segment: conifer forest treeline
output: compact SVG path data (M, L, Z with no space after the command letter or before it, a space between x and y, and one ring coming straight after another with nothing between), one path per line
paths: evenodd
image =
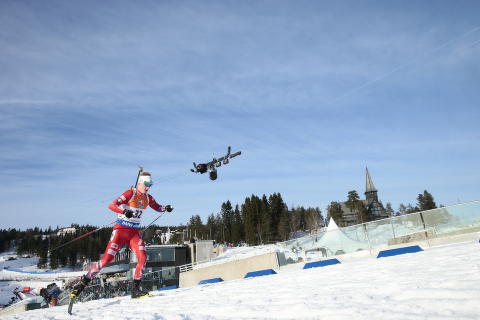
M336 221L341 218L335 210L339 202L334 201L328 206L326 218L318 207L314 208L301 206L289 208L278 192L268 196L264 195L260 197L253 195L247 197L243 203L233 206L229 200L221 204L220 212L210 214L204 222L199 215L193 215L186 225L174 226L162 226L154 225L141 229L143 238L147 244L161 244L161 235L169 229L173 235L169 243L182 243L187 240L196 239L208 239L234 246L242 244L255 245L289 240L292 236L296 237L309 232L315 232L324 227L328 218L332 216ZM94 261L98 260L111 236L112 228L105 227L89 235L60 248L56 248L83 234L97 229L97 227L88 225L84 226L74 224L70 227L76 228L71 232L59 232L60 228L53 229L50 227L44 230L38 227L22 231L14 229L0 230L0 253L16 247L18 255L35 255L39 257L38 267L55 269L59 267L78 266L83 262ZM391 205L387 202L386 209L391 216L436 208L433 198L425 189L423 194L418 194L416 206L400 204L399 210L395 212L391 209ZM361 206L357 193L350 191L348 195L347 204L354 206Z

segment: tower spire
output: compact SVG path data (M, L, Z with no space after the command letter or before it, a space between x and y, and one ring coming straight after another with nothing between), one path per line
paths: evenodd
M383 206L380 201L379 203L377 192L378 192L373 183L371 178L367 166L366 168L366 189L365 193L368 216L368 221L376 220L389 217Z
M373 183L371 178L367 166L366 169L366 186L365 193L370 192L375 192L377 191Z

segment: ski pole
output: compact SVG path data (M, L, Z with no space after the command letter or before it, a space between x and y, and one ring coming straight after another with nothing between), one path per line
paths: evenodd
M149 225L150 226L157 220L162 216L163 216L164 212L161 212L158 217L154 219L151 223L146 226L145 229L148 229Z
M115 220L115 221L91 231L88 232L73 239L50 250L50 252L51 252L67 245L71 243L87 236L93 233L97 232L102 229L111 225L117 222L117 220Z
M143 171L145 169L141 166L139 166L139 170L135 184L135 188L136 188L138 184L138 180L140 176L140 175Z

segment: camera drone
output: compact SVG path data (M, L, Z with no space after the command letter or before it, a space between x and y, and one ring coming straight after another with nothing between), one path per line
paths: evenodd
M241 151L236 152L232 154L231 153L231 148L232 147L228 146L228 150L226 155L221 157L217 159L214 156L213 160L207 163L203 163L197 164L193 162L194 169L190 169L191 172L204 174L203 173L209 172L209 177L212 181L217 179L217 169L215 169L219 167L223 164L222 163L225 165L229 163L229 159L231 159L237 156L241 155Z

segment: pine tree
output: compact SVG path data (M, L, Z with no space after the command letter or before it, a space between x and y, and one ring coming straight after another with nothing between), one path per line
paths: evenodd
M242 216L238 205L235 206L234 215L234 221L232 229L232 241L234 244L238 244L242 241L244 240L244 225L242 220Z
M270 231L272 221L270 205L266 195L264 193L261 200L261 205L259 215L261 226L260 225L261 231L261 239L262 237L264 243L267 243L273 240L274 235L271 230Z
M242 211L245 228L245 239L248 244L253 245L259 244L262 240L259 225L261 222L259 218L259 214L261 203L260 199L254 195L250 196L252 197L247 197L242 207Z
M290 213L292 213L288 210L286 209L281 212L279 223L278 226L278 233L281 241L285 241L289 239L289 236L291 232L291 218Z
M190 235L192 238L196 236L197 238L201 238L202 233L203 234L207 234L205 232L205 228L199 215L193 215L190 219L188 226L189 230L190 228L191 235Z
M43 269L47 267L48 257L48 241L46 238L45 240L41 240L41 245L38 252L37 253L39 257L39 260L37 266L38 268Z
M283 240L284 237L281 234L280 229L284 230L285 226L279 229L280 222L282 217L285 216L286 206L284 202L280 193L275 193L269 196L270 218L270 228L271 240L275 240L278 241ZM290 228L288 225L288 231ZM285 221L282 222L285 224Z
M357 206L357 203L360 199L358 194L356 190L353 190L348 192L348 199L346 203L347 206L350 210L355 211Z
M253 244L255 241L255 232L254 223L255 223L250 203L251 201L249 197L247 197L244 202L241 206L241 210L244 223L244 226L245 240L247 244Z
M262 213L263 203L260 198L256 196L252 196L252 207L253 211L252 211L255 217L255 226L254 224L255 232L255 237L256 239L255 244L262 244L264 243L263 234L263 230L262 228L264 224L263 223L263 218Z
M219 234L220 227L218 222L214 214L213 213L208 216L206 226L206 230L208 234L210 239L214 240L219 243L220 237L220 232Z
M22 238L20 230L12 229L5 230L7 229L0 231L0 252L6 251L10 249L14 244L17 237L21 239Z
M433 209L437 208L437 207L432 195L426 190L424 190L423 194L418 194L417 201L417 206L420 211L430 210Z
M357 217L357 221L360 223L364 223L368 221L368 212L366 207L363 201L360 200L357 190L353 190L348 192L348 198L347 196L346 206L352 211L356 213Z
M318 228L319 227L323 227L324 225L324 220L321 211L318 207L314 208L307 208L305 211L306 226L309 231L312 232L316 232Z
M409 214L414 213L420 211L418 207L414 207L410 204L409 203L406 207L406 214Z
M73 248L69 253L69 266L74 267L77 265L77 252L76 248Z
M388 214L389 217L393 217L395 214L395 213L390 202L387 202L385 209L387 214Z
M222 221L222 225L224 236L224 241L226 242L230 242L232 241L232 237L233 217L233 209L231 204L227 199L227 203L222 203L221 210Z
M59 267L58 260L58 250L54 250L50 252L50 258L49 265L50 269L57 269Z
M398 211L396 213L397 216L404 215L407 213L407 207L402 203L400 203L399 206Z
M336 223L339 226L343 226L344 223L343 218L343 213L344 213L339 202L332 201L328 207L327 208L328 216L333 218L333 219Z

